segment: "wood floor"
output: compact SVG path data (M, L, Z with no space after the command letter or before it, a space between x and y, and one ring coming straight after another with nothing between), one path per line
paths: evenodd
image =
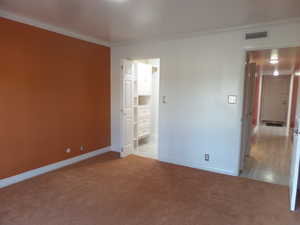
M228 176L160 162L155 160L136 156L130 156L121 160L116 153L109 153L79 163L2 189L0 189L0 225L7 225L299 225L300 217L299 211L293 213L289 211L289 196L287 187L238 177Z
M291 148L292 146L290 137L286 136L286 128L282 127L260 126L257 131L252 140L253 141L250 154L246 159L245 168L242 172L240 176L275 184L288 185L289 181L290 166Z

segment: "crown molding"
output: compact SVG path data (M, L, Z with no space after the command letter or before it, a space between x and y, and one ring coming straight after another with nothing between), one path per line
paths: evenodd
M214 29L210 29L203 31L198 32L182 33L176 33L171 35L167 35L159 37L159 36L146 39L138 39L127 41L114 42L110 42L110 47L118 47L131 45L136 44L144 44L146 43L157 42L175 40L191 38L205 36L214 34L230 32L245 31L250 31L260 29L266 29L272 26L288 24L296 24L300 23L300 17L293 17L295 18L291 18L282 20L275 20L271 22L269 22L253 24L237 26L233 26L225 28Z
M85 35L75 32L62 28L48 24L40 22L40 21L22 16L17 15L13 13L5 11L0 9L0 17L15 21L33 26L39 28L49 31L64 35L70 37L81 40L109 47L110 46L109 42Z

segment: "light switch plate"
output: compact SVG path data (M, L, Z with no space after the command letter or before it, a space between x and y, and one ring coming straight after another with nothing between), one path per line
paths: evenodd
M167 96L163 96L162 98L162 102L163 104L167 104Z
M237 96L235 95L228 95L228 104L237 104Z

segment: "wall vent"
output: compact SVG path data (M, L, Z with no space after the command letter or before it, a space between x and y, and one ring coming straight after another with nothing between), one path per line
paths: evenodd
M264 31L262 32L246 33L245 38L246 40L253 39L265 38L268 37L268 32L266 31Z

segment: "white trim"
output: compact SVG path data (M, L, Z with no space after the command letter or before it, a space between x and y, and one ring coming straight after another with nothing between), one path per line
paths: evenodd
M17 175L2 179L0 179L0 188L1 188L20 182L48 172L76 163L83 160L103 154L110 151L111 147L110 146L81 155L65 160L35 169L22 173Z
M260 122L261 110L261 105L262 89L262 83L263 81L261 73L259 76L259 92L258 99L257 114L257 121L256 126L258 127L260 125L261 121Z
M163 158L159 158L159 161L176 165L184 166L197 169L204 170L210 172L227 175L233 176L237 176L239 175L238 172L231 171L213 167L209 167L205 166L204 165L199 163L195 163L183 160L178 160Z
M293 94L294 75L293 73L290 78L290 85L289 89L288 104L287 114L286 123L286 136L289 136L290 132L291 115L292 106Z
M259 126L257 123L256 125L253 129L253 134L256 134L258 132Z
M115 152L119 153L120 151L118 149L111 146L110 152Z
M36 27L53 32L60 34L78 39L89 42L109 47L109 42L100 39L85 35L75 32L62 28L52 25L40 22L40 21L29 18L22 16L17 15L0 9L0 17L30 25Z

